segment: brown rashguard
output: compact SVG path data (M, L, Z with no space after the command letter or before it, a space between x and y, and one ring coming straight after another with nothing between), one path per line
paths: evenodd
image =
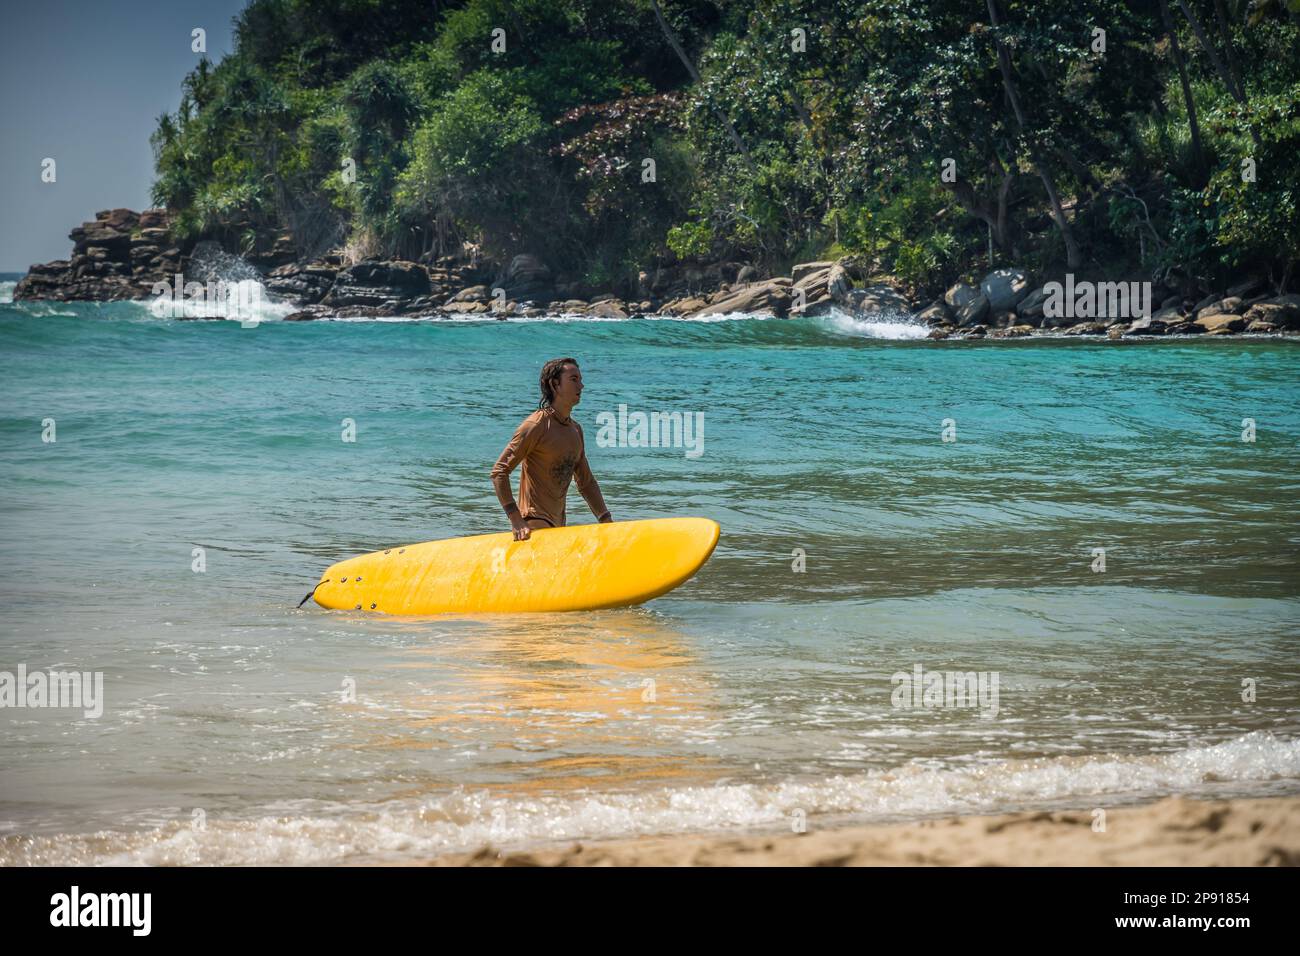
M499 501L509 515L515 503L511 488L510 474L517 465L522 463L518 507L523 519L545 521L555 528L566 524L566 499L570 482L575 479L579 491L599 519L607 510L603 497L586 459L582 428L571 418L566 422L559 421L552 408L544 408L528 416L518 428L491 471L491 479Z

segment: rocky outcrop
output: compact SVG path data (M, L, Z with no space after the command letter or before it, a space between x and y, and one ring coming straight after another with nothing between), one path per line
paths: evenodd
M556 297L551 270L537 256L530 254L521 254L513 257L508 265L495 280L494 287L502 288L509 300L548 304Z
M1257 322L1269 324L1277 330L1290 331L1300 331L1300 294L1289 294L1274 298L1257 301L1244 312L1244 318L1249 325Z
M1211 312L1203 309L1196 317L1194 324L1201 327L1208 334L1224 334L1242 331L1247 324L1245 319L1240 315L1229 312Z
M333 256L306 263L293 263L280 266L270 271L263 282L269 293L302 304L319 303L331 289L341 267L339 257Z
M1019 269L1005 268L990 272L980 282L980 293L988 300L990 311L994 313L1010 312L1030 292L1028 275Z
M790 279L776 279L736 287L721 293L699 309L685 314L702 315L739 313L785 317L789 312L792 300Z
M75 243L70 259L34 265L15 288L14 299L94 300L103 301L146 298L156 282L173 282L176 273L183 271L185 257L182 246L170 240L168 215L164 209L150 209L138 214L130 209L121 208L96 212L96 218L73 228L68 237Z
M365 306L390 307L429 293L431 288L427 272L418 263L394 260L390 261L364 261L339 272L332 287L322 300L323 304L333 306Z

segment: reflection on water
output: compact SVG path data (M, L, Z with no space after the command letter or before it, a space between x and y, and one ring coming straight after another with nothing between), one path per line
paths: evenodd
M487 748L493 755L476 754L476 778L489 788L523 792L562 791L586 787L623 788L646 783L701 783L722 773L713 760L662 752L666 724L677 730L707 724L718 716L711 677L692 657L689 638L674 628L670 617L642 609L620 609L583 614L391 619L392 630L422 636L404 649L396 670L413 676L420 688L396 699L405 735L389 725L362 745L380 748ZM435 783L465 783L463 779Z

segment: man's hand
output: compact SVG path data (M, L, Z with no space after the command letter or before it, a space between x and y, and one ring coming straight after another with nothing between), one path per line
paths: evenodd
M514 540L519 541L530 539L531 530L526 522L520 517L516 515L511 515L511 523Z

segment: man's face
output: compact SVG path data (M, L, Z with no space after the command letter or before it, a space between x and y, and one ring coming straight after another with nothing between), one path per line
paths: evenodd
M581 372L576 365L569 364L564 366L555 388L556 402L574 405L578 404L583 386Z

